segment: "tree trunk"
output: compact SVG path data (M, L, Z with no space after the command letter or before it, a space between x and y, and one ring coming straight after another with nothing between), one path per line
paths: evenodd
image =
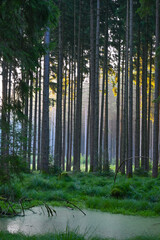
M106 62L105 61L106 69L106 90L105 88L106 92L105 105L105 124L104 128L105 126L104 133L104 152L103 169L104 171L108 171L109 169L109 164L108 147L108 0L107 1L106 18L105 17L106 30L105 34L106 44L106 58L105 56Z
M36 87L35 92L35 107L34 111L35 109L34 114L34 134L33 149L33 163L32 170L35 170L36 168L36 149L37 143L36 145L37 139L37 95L38 79L38 70L37 68L36 78L36 82L35 89Z
M142 155L141 163L141 167L145 170L147 171L148 170L147 163L148 159L147 158L147 123L147 49L146 32L146 26L145 28L145 39L143 43L142 52L143 50L142 59L143 63L142 70L142 134L141 151L141 157Z
M60 14L59 21L59 47L58 66L58 74L57 89L57 93L56 118L56 130L55 147L55 157L54 166L57 168L61 168L62 146L62 65L63 61L62 48L62 17ZM59 0L59 7L61 10L61 0Z
M95 104L94 109L95 107L94 119L95 117L94 126L94 159L93 170L95 173L98 169L98 142L99 124L99 41L100 23L100 0L97 0L97 12L96 29L96 47L95 64Z
M70 80L71 73L71 69L70 56L69 58L69 79L68 94L68 119L67 134L67 163L66 170L69 171L70 171L70 159L69 161L70 155L70 84L71 78Z
M31 156L32 148L31 149L32 141L32 117L33 105L32 107L33 103L33 97L32 93L33 87L33 77L32 75L30 82L30 104L29 119L29 132L28 147L28 170L30 171L31 160Z
M136 114L135 131L135 169L139 169L140 165L140 158L139 160L140 152L140 25L139 23L138 30L138 38L137 55L137 68L136 85Z
M86 156L85 167L85 171L88 172L88 160L89 146L89 141L90 127L90 97L91 99L90 95L91 95L90 91L91 87L89 82L89 95L88 108L88 112L87 125L87 129L86 144Z
M130 41L129 39L130 47L130 70L129 87L129 109L128 134L128 159L129 157L128 164L128 169L127 173L128 177L132 177L132 163L133 151L132 147L133 137L133 58L132 60L133 56L133 0L130 0Z
M81 112L81 61L80 63L81 59L81 15L82 5L82 1L80 0L79 5L79 18L78 43L78 54L77 58L78 62L77 68L77 96L76 109L76 113L75 118L76 116L75 123L75 130L74 147L74 155L73 170L76 171L80 171L80 147L81 137L80 139L81 133Z
M153 177L157 177L158 175L158 142L159 124L159 101L155 101L154 106L154 129L153 146L153 168L152 175ZM155 65L155 100L158 98L159 94L159 80L160 76L159 71L159 59L157 55L156 54ZM159 0L156 0L156 50L158 49L159 45Z
M126 42L125 59L125 84L124 101L124 108L123 125L123 142L122 159L124 160L128 159L128 35L129 27L128 29L129 15L129 7L128 0L127 0L127 4L126 21ZM125 161L121 168L121 173L124 174L125 172ZM128 170L128 167L127 168Z
M41 170L44 172L48 172L49 168L49 51L48 49L44 58L44 74L43 93L43 107L42 126L42 132L41 149ZM49 47L50 39L50 30L48 27L47 30L45 34L45 43L47 47Z
M95 74L94 63L94 11L93 0L90 0L90 73L91 91L91 103L90 128L90 169L91 173L93 171L94 161L94 152L95 154L94 147L94 142L95 136L94 138L95 132L94 126L95 126L94 120L95 108L94 110L95 104L95 77L94 72Z
M39 170L41 165L41 60L40 58L40 62L39 77L39 104L38 119L38 150L37 165L37 170Z
M123 47L123 54L122 69L122 81L121 96L121 129L120 144L120 163L121 165L124 159L122 158L123 148L124 150L123 143L124 143L123 140L124 135L123 132L123 124L124 118L123 114L124 110L124 65L125 57L124 44ZM122 170L122 168L119 169Z
M117 112L116 127L116 171L117 171L119 164L119 135L120 119L120 59L121 61L120 57L121 53L120 42L120 37L119 39L118 54L118 81L117 96Z
M66 147L65 149L66 143L66 97L67 81L67 61L66 61L65 76L65 89L63 103L63 144L62 153L63 151L62 156L62 168L64 172L65 169L65 157Z
M151 41L150 45L151 43L150 50L150 67L149 82L149 89L148 104L148 142L147 140L148 145L147 149L148 151L147 155L149 159L150 142L150 128L151 122L150 118L151 106L151 92L152 88L151 90L152 86L151 88L152 74L152 39L151 37Z

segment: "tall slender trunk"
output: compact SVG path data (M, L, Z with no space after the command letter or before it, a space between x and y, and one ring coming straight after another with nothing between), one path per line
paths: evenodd
M7 101L8 107L9 105L10 107L11 102L11 84L12 86L11 81L12 69L12 65L9 66L8 79L8 90L7 95L8 93L7 97ZM7 120L8 124L8 128L7 141L7 152L9 153L7 153L9 156L10 152L10 126L11 112L9 106L8 113Z
M94 158L93 171L97 171L98 169L98 142L99 124L99 43L100 25L100 0L97 0L97 12L96 29L96 47L95 64L95 111L94 118L95 116L94 129L95 129L94 136Z
M150 67L149 82L149 89L148 104L148 142L147 140L148 145L147 149L148 151L147 155L149 159L150 145L150 128L151 122L150 118L151 106L151 92L152 88L151 90L152 86L151 88L152 74L152 39L151 37L150 50Z
M88 160L89 146L89 141L90 127L90 101L91 95L90 97L91 93L91 86L90 85L92 84L89 83L89 94L88 109L87 124L87 129L86 144L86 156L85 167L85 171L88 172Z
M126 42L125 59L125 84L124 101L124 108L123 125L123 147L122 158L123 160L128 159L128 32L129 30L128 26L129 18L129 7L128 0L127 0L127 4L126 19ZM121 173L124 174L125 172L125 161L121 168Z
M102 154L103 150L102 148L103 136L103 131L104 123L103 124L104 117L104 92L105 86L106 70L106 56L107 58L106 54L107 48L106 50L107 46L107 41L106 37L105 37L104 48L104 54L103 71L103 76L102 87L102 91L101 108L101 112L100 127L100 131L99 148L99 167L101 172L102 168ZM106 36L106 32L108 31L107 26L107 24L105 24L105 36ZM105 19L107 22L107 15L106 13Z
M80 0L79 5L79 18L78 43L78 54L77 58L78 62L77 68L77 96L76 109L76 113L75 118L76 116L75 123L75 130L74 147L74 155L73 170L76 171L80 171L80 145L81 137L80 139L81 133L81 118L81 80L81 59L81 15L82 5L82 1Z
M33 87L33 77L32 75L30 82L30 103L29 118L29 132L28 147L28 169L30 172L31 159L31 155L32 149L31 144L32 146L32 117L33 105L32 107L33 103L32 89Z
M44 57L44 73L43 92L43 107L42 126L42 130L41 147L41 170L45 172L48 172L49 168L49 50L47 50L46 54ZM45 43L47 47L49 47L50 39L50 30L48 27L45 34Z
M33 166L32 170L35 170L36 168L36 149L37 143L36 145L37 141L37 95L38 79L38 70L37 68L36 78L36 82L35 89L36 87L35 92L35 103L34 107L35 105L34 118L34 134L33 149L33 164L32 168Z
M9 174L8 170L8 165L5 161L5 159L7 155L7 134L8 130L7 115L7 92L8 74L8 68L6 63L4 59L3 58L2 67L2 106L1 123L1 158L0 160L3 162L0 162L0 166L3 170L6 176L7 175Z
M60 14L59 21L59 44L58 42L59 47L58 58L58 74L57 89L56 114L56 130L55 147L55 159L54 164L56 168L60 168L61 167L62 147L62 65L63 61L62 48L62 17ZM59 7L61 10L61 4L62 4L61 0L59 0Z
M71 79L71 69L70 56L69 58L69 79L68 94L68 119L67 134L67 165L66 167L67 171L70 171L70 159L69 161L70 155L70 87L71 83L70 85Z
M72 62L72 74L71 89L71 107L70 122L70 148L69 163L69 170L71 170L72 153L73 139L73 80L74 72L74 68L73 59Z
M125 57L124 44L123 47L123 53L122 68L122 81L121 96L121 129L120 144L120 163L121 165L124 159L122 158L123 148L123 119L124 121L123 117L124 118L123 114L124 110L124 65Z
M37 170L39 170L41 165L41 60L40 58L40 62L39 77L39 104L38 108L39 106L38 117L38 149L37 164Z
M158 175L158 142L159 124L159 102L157 101L155 101L154 106L154 129L153 146L153 168L152 175L153 177L157 177ZM155 65L155 99L157 99L159 95L159 80L160 76L159 71L159 60L157 55L156 54ZM159 45L159 0L156 0L156 50L158 49Z
M94 67L94 11L93 0L90 0L90 73L91 91L91 103L90 128L90 169L91 173L93 171L94 159L94 152L95 154L94 147L94 142L95 136L94 138L95 132L94 126L95 126L94 120L95 108L94 110L95 104L95 84Z
M23 149L23 157L25 162L27 163L27 155L28 141L27 142L28 136L28 91L25 95L25 116L24 125L25 123L24 128L24 134ZM28 76L25 77L27 77L26 82L27 87L29 84L29 80Z
M65 76L65 88L63 100L63 146L62 151L63 149L62 158L62 168L64 172L65 169L65 157L66 147L65 149L66 143L66 98L67 82L67 61L66 61Z
M140 158L139 160L140 152L140 25L139 23L138 30L138 38L137 55L137 63L136 70L137 68L136 85L136 114L135 131L135 169L138 169L140 166Z
M118 169L119 163L119 136L120 120L120 65L121 57L120 59L121 54L120 39L119 37L118 55L118 81L117 96L117 112L116 127L116 170Z
M143 63L142 70L142 133L141 150L141 155L142 157L141 162L141 166L144 170L148 170L147 163L148 162L147 155L147 119L147 47L146 30L146 25L145 27L145 31L144 35L145 39L143 43L142 51L142 59Z
M133 153L132 145L133 139L133 0L130 0L130 38L129 42L130 48L130 70L129 87L129 110L128 127L128 159L129 157L128 164L128 170L127 174L130 178L132 175L132 165L133 159L132 161Z
M105 126L104 133L104 152L103 169L104 171L108 171L109 169L109 162L108 149L109 151L108 146L108 0L107 1L106 12L106 16L105 20L106 28L105 36L106 42L106 58L105 56L106 63L105 61L106 69L106 87L105 91L106 90L105 107L105 124L104 128Z

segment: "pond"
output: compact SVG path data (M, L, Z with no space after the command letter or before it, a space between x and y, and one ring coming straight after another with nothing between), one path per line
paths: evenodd
M11 233L20 233L28 235L51 233L64 232L68 229L70 231L76 231L81 234L85 234L86 238L92 236L97 236L103 238L108 237L122 240L131 237L140 236L155 236L160 235L160 217L149 217L131 216L127 216L119 214L111 214L98 211L90 210L85 210L86 216L83 215L80 211L76 210L71 210L63 207L59 207L53 208L57 211L57 216L48 217L47 213L45 209L42 211L41 207L33 207L34 213L30 211L26 211L26 216L22 217L6 218L0 218L0 230L7 231Z

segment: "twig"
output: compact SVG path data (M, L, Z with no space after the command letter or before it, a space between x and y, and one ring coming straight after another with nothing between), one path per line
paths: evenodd
M145 156L147 157L143 156L133 156L135 157L131 157L122 161L120 165L116 171L114 178L114 183L115 183L117 175L120 169L124 163L129 161L130 160L134 158L148 158L149 160L149 157Z
M59 198L59 200L64 201L67 203L72 205L76 208L86 216L86 213L81 209L73 203L69 201L62 198Z

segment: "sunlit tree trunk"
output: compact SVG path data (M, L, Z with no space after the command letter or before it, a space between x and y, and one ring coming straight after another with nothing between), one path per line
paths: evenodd
M42 125L42 130L41 147L41 170L45 172L48 172L49 168L49 49L48 49L45 56L44 57L44 73L43 92L43 106ZM50 39L50 30L48 27L45 34L45 43L47 47L49 47Z

